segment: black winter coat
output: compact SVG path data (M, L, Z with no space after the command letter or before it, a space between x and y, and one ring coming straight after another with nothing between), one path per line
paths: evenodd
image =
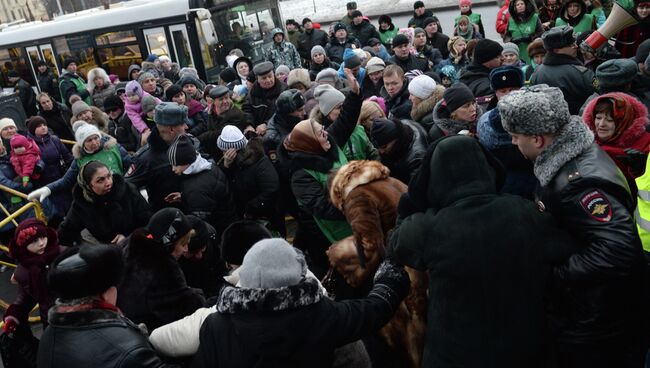
M381 87L381 95L386 101L386 106L389 112L390 117L394 117L400 119L410 119L410 115L412 108L412 103L409 99L410 95L408 91L408 84L405 79L402 89L395 95L391 97L386 91L385 87Z
M62 312L56 305L50 312L50 326L44 331L39 345L38 356L38 367L49 368L81 368L91 366L97 368L129 368L133 367L152 368L163 368L169 366L162 362L146 337L136 325L118 312L108 309L102 309L96 308L88 310L69 312ZM84 348L79 348L82 343Z
M417 16L414 11L413 17L408 21L408 23L407 27L412 28L420 28L424 29L426 25L425 26L424 22L426 18L433 17L433 12L430 10L425 10L426 11L422 14L423 15Z
M137 229L130 236L123 251L125 262L123 277L118 289L117 305L127 317L136 323L144 323L150 331L165 324L178 320L192 313L204 305L205 300L200 290L188 287L184 276L177 262L161 244L147 237L146 229Z
M405 73L406 73L412 70L419 70L423 72L430 71L429 63L426 57L418 55L409 54L407 59L402 60L393 55L387 62L387 64L394 64L401 67Z
M338 71L340 67L340 64L335 62L331 61L326 57L325 61L321 64L316 64L312 62L310 64L310 68L309 72L311 81L315 81L318 74L321 71L328 68L331 68Z
M367 73L364 78L362 86L362 92L364 100L373 96L381 97L381 91L384 85L383 78L379 80L377 84L374 84Z
M126 181L133 184L139 188L146 188L147 190L149 203L154 211L172 206L163 199L172 192L181 192L181 178L172 171L167 152L169 146L160 136L158 131L154 126L148 139L148 144L144 146L137 152L133 158L133 169L128 172L126 176ZM196 149L199 150L199 141L192 137Z
M197 173L188 175L184 174L181 175L181 191L182 195L181 199L184 213L189 215L193 215L203 220L214 227L219 235L235 219L233 198L228 183L228 179L221 169L213 162L211 168Z
M226 288L217 303L217 311L206 318L201 327L199 348L192 368L233 367L299 367L328 368L333 366L333 349L359 339L381 328L389 319L401 299L388 285L377 284L366 298L336 302L322 295L316 280L308 278L293 286L269 289Z
M321 30L317 29L313 29L310 31L305 31L299 36L298 40L298 44L297 48L300 55L303 59L310 60L311 58L311 50L314 46L319 45L325 48L328 42L328 38L327 33Z
M14 87L14 91L18 92L22 105L27 117L29 117L37 115L37 108L36 95L30 84L21 78L18 81Z
M551 313L555 318L558 340L561 345L590 345L607 346L611 344L633 343L640 331L647 331L644 316L647 311L645 277L646 270L643 252L634 219L635 202L631 195L625 178L610 157L593 142L593 136L579 117L573 117L571 122L535 162L535 172L540 183L535 198L543 203L543 207L554 216L558 224L572 235L577 248L567 260L553 269L553 283L557 296Z
M303 119L289 115L277 113L268 121L267 132L263 139L264 148L266 153L270 155L273 160L275 160L274 156L274 152L276 152L279 146L289 134L295 126L297 124Z
M129 152L136 152L140 145L140 141L139 132L133 126L131 120L126 112L124 112L121 117L119 117L117 121L111 121L114 125L115 129L113 134L118 142ZM147 119L144 119L145 123L147 123Z
M427 134L421 126L414 122L404 120L396 124L399 130L397 141L392 152L381 157L381 162L390 169L390 176L408 184L413 177L418 173L422 160L427 150L428 143L427 140Z
M449 58L449 54L448 45L449 37L441 32L439 24L438 31L431 37L427 36L427 44L440 51L443 59Z
M560 88L569 106L569 110L572 115L577 115L581 107L587 99L594 91L593 83L594 75L592 71L582 65L578 59L549 52L546 55L542 64L537 67L530 79L531 85L536 84L547 84L550 86Z
M340 43L335 37L332 38L325 48L327 56L330 60L339 64L343 63L343 55L346 48L352 48L352 44L357 48L361 48L361 45L358 39L348 36L344 43Z
M545 263L559 262L567 255L570 239L555 227L552 217L541 213L533 203L517 196L497 194L503 176L499 164L484 151L474 138L462 136L443 138L430 146L417 178L409 184L409 191L400 202L398 223L389 240L389 250L397 261L421 271L429 271L429 289L426 339L422 367L540 367L544 356L545 317L543 301L546 275L549 268ZM473 224L468 231L462 230L467 223Z
M368 20L363 20L358 26L353 23L348 27L350 31L349 36L358 39L362 47L366 46L368 45L368 41L372 38L380 39L380 35L374 25L372 25Z
M134 185L125 182L119 174L113 174L113 186L110 193L101 197L96 197L95 202L90 202L84 197L82 189L78 185L73 188L73 203L63 222L59 225L59 241L61 245L72 246L74 241L78 238L81 231L85 228L99 241L108 244L119 234L126 236L135 229L147 224L152 214L151 208Z
M242 111L247 114L248 114L253 126L256 127L261 124L266 124L268 120L276 111L275 101L282 92L288 88L286 84L277 79L276 79L273 87L269 90L265 90L260 87L258 82L255 82L251 90L246 98L246 102L242 105Z
M70 122L72 115L71 111L67 106L53 100L53 110L45 111L41 109L38 114L46 120L49 129L51 129L55 135L62 139L73 141L75 140L74 134L71 127Z
M490 69L482 65L472 62L462 70L460 76L459 81L467 85L475 97L480 97L493 95L494 91L492 90L489 78Z
M41 91L46 92L51 97L53 101L60 101L60 94L58 86L58 78L48 67L44 73L37 72L37 78L39 87Z

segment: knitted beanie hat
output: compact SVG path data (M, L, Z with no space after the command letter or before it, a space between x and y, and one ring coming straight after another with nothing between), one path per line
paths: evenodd
M436 86L436 82L430 77L426 75L419 75L411 80L408 86L408 90L410 94L423 100L429 98L433 92Z
M140 84L144 82L145 80L150 79L156 79L156 76L152 73L148 71L146 72L144 72L140 73L137 79L138 84Z
M286 74L288 75L290 71L289 67L285 65L279 65L275 70L275 74Z
M38 127L42 125L46 125L47 127L47 122L43 117L39 116L32 116L26 121L26 125L28 130L32 136L35 136L35 131Z
M20 134L15 134L10 140L10 145L12 149L21 148L28 148L31 144L32 140Z
M245 255L241 266L239 270L240 282L241 287L248 288L261 288L263 289L284 287L298 284L306 274L306 265L304 257L296 251L294 247L281 238L261 239Z
M142 110L143 114L146 114L154 110L157 104L157 103L156 99L152 96L148 94L142 98L141 105Z
M488 39L480 39L477 43L474 49L473 57L475 64L481 64L491 60L501 55L503 48L500 44L495 41Z
M174 142L170 145L167 152L169 160L171 166L178 166L189 165L195 162L198 155L198 153L195 148L191 139L192 138L184 134L177 137Z
M39 238L46 237L48 236L47 227L42 221L35 218L30 218L21 222L17 228L14 234L13 243L18 247L25 247Z
M313 59L316 54L319 54L326 55L325 49L321 46L319 45L315 45L317 46L312 47L311 52L311 58Z
M131 96L136 95L142 98L143 94L142 86L141 86L139 82L133 80L133 81L128 82L125 88L125 91L127 96ZM147 73L142 73L145 74Z
M425 33L424 29L420 28L421 27L416 27L414 30L414 36L417 36L418 34Z
M217 141L217 147L222 151L226 151L229 149L234 149L238 151L246 147L248 141L241 131L236 127L232 125L226 125L223 129Z
M571 116L569 112L568 105L564 98L562 91L556 87L550 87L545 84L540 84L514 91L498 101L498 109L502 119L502 125L507 132L529 135L536 135L551 134L557 132L564 126L569 123Z
M329 115L329 114L335 107L344 102L345 98L344 94L339 91L333 87L327 84L323 84L316 87L314 92L314 96L318 103L321 111L325 116Z
M75 139L77 143L81 145L89 138L96 135L96 136L101 137L101 133L96 126L92 124L85 123L77 126L77 128L75 131Z
M221 242L221 255L223 260L234 265L241 265L245 255L251 247L261 240L271 238L272 234L263 226L258 222L250 220L235 221L227 227L223 232Z
M450 113L452 113L467 103L475 100L475 97L472 92L465 84L461 83L457 83L444 90L443 97L445 105Z
M399 134L398 128L394 120L385 118L379 118L375 119L372 125L370 137L373 144L377 147L381 147L385 145L398 138Z
M12 126L15 128L18 128L12 118L3 118L1 119L0 120L0 131L7 127Z
M72 112L72 115L76 117L77 116L82 113L91 110L91 107L81 100L79 100L74 103L71 108Z
M517 44L510 42L508 42L503 44L503 51L500 53L503 55L509 53L515 54L518 55L519 53L519 48Z
M338 79L339 81L338 73L335 69L331 68L327 68L322 70L317 74L315 81L319 83L328 83L326 82L335 83Z

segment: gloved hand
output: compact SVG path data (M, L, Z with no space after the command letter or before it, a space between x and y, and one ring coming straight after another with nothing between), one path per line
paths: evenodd
M374 285L369 295L375 294L388 301L395 310L408 293L410 288L410 280L408 274L404 269L404 267L395 263L391 258L386 258L379 266L374 277Z
M631 173L635 176L641 176L645 171L646 167L647 155L642 152L632 148L624 149L625 155L620 155L616 157L618 159L626 165L630 167Z
M30 201L37 199L38 199L39 202L42 202L51 195L51 190L47 187L42 187L28 194L27 199Z
M9 334L15 333L20 322L13 316L7 316L4 318L3 331L4 333Z

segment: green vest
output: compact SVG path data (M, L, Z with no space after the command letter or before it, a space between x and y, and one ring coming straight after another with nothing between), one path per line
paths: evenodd
M341 240L351 235L352 235L352 230L347 221L341 220L325 220L314 217L315 221L323 233L331 243ZM307 172L319 182L327 195L330 195L327 187L328 173L304 169ZM338 159L333 164L332 169L336 169L348 163L348 161L343 151L337 147L331 147L337 149L338 153Z
M77 160L78 167L80 168L86 163L92 160L96 160L103 163L110 169L112 173L123 175L124 173L121 155L117 144L109 149L104 148L97 152L93 154L89 155L85 155Z
M364 129L361 125L357 125L349 139L346 143L343 149L345 156L348 161L357 160L364 160L368 159L367 154L369 151L369 140L366 134Z
M68 79L75 85L77 91L79 92L86 91L86 86L84 82L79 78L72 78ZM83 100L87 105L92 106L93 106L93 102L91 96L90 98L90 95L84 99ZM65 96L63 96L63 91L61 91L61 98L63 104L66 105L68 101L65 101ZM59 89L61 90L61 83L63 82L63 78L61 78L59 82Z
M578 24L573 28L576 36L584 32L589 31L594 29L594 17L590 14L584 14L582 18ZM556 27L567 25L567 23L559 16L556 21Z
M394 37L398 34L399 29L396 27L394 27L393 30L379 31L380 39L383 45L384 44L389 50L392 46L392 41Z
M538 14L534 13L526 22L522 23L517 23L512 16L510 17L508 23L508 31L511 35L512 39L514 40L525 37L532 37L535 33L536 28L538 20ZM518 44L519 48L519 59L528 64L530 64L530 58L528 54L527 49L529 42L522 42Z

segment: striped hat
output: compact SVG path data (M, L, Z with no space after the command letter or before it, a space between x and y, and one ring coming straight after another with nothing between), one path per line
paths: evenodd
M242 149L247 145L248 141L241 131L236 127L232 125L226 125L223 129L217 141L217 146L221 151L225 151L229 149L235 149L238 151Z
M169 160L171 166L178 166L189 165L195 162L198 155L196 150L190 137L186 135L179 135L176 139L170 146L167 151Z

